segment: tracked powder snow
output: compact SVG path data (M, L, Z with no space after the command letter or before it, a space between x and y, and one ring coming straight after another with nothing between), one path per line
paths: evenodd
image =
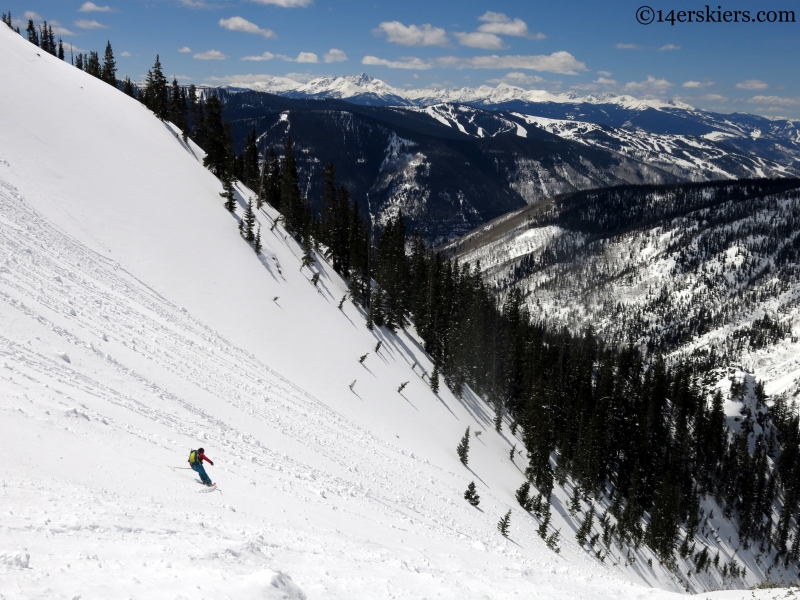
M557 488L553 524L563 532L557 555L536 535L537 522L514 502L514 491L523 481L524 457L508 460L514 439L506 424L495 434L488 405L468 391L460 400L443 387L434 395L422 375L433 367L413 333L367 330L362 310L348 302L337 308L348 287L319 257L313 269L300 269L301 250L279 225L270 230L277 213L267 207L258 214L265 250L259 258L237 233L237 218L223 209L220 182L201 165L201 150L133 99L31 45L6 27L0 27L0 76L0 427L4 433L0 472L0 598L372 599L387 598L674 598L676 590L713 588L713 582L677 577L643 562L601 564L574 544L574 528L563 516L567 493ZM216 465L206 468L219 488L207 494L186 462L189 450L202 445ZM472 439L468 468L460 463L454 449L467 426L485 433ZM482 503L476 509L462 498L469 482L475 481ZM511 508L510 538L499 534L496 523ZM239 215L250 191L237 189ZM712 596L739 599L746 592L729 591ZM318 287L310 282L313 272L321 273Z

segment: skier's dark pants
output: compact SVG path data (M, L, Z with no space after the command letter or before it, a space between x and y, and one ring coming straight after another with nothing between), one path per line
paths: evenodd
M192 469L198 472L203 483L211 486L212 482L206 473L204 468L202 464L198 463L193 463L195 464L191 464Z

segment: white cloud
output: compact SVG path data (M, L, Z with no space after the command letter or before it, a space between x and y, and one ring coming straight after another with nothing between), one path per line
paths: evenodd
M646 80L641 82L629 82L624 85L624 91L640 94L651 95L663 94L668 91L674 85L665 79L657 79L652 76L648 76Z
M696 89L713 86L716 83L712 81L706 81L702 82L690 80L683 83L682 86L683 88L692 89Z
M800 105L800 98L793 98L774 96L757 95L747 101L748 103L783 107L787 106L796 106Z
M503 13L488 11L478 19L485 23L479 27L478 31L492 34L523 37L527 37L533 39L543 39L547 36L541 33L531 34L528 30L527 24L519 18L512 19Z
M671 43L662 46L658 49L661 51L676 51L681 49L681 46L672 44Z
M323 55L323 59L325 63L342 62L348 60L347 55L343 51L333 48L331 48L328 52Z
M256 3L264 5L274 5L279 6L284 8L288 8L305 7L310 5L314 0L250 0Z
M295 58L280 54L276 55L276 57L282 60L290 62L307 63L319 63L318 57L315 53L305 52L300 52L296 58Z
M192 52L190 48L188 46L184 46L177 51L180 53L190 53Z
M735 87L739 89L754 90L760 90L765 89L769 87L765 82L759 80L751 79L752 80L747 80L737 83Z
M75 25L83 29L97 29L108 28L108 26L102 24L95 20L82 19L75 21Z
M41 16L37 13L33 11L26 11L23 15L24 20L25 19L29 19L35 21L41 21L43 20Z
M601 70L597 71L597 73L602 77L610 77L612 74L612 72Z
M521 72L510 72L500 78L490 79L486 82L495 84L504 83L514 85L529 85L543 82L545 80L539 76L535 75L531 75Z
M79 10L79 12L113 12L113 9L109 6L99 6L94 3L90 1L84 3Z
M494 49L500 49L504 47L502 39L493 33L480 32L464 33L459 33L457 32L453 34L458 38L460 44L463 46L478 48L491 50Z
M526 56L514 55L501 56L497 55L469 57L443 56L427 60L414 57L401 57L397 62L372 56L365 56L362 60L362 64L404 69L429 69L435 66L448 68L501 69L529 70L567 74L575 74L579 71L587 70L585 64L577 60L569 53L564 50L547 55L530 55Z
M317 77L314 75L306 73L301 73L291 72L284 75L285 78L291 79L300 83L306 83Z
M617 43L615 47L618 49L639 49L639 46L635 44L625 43Z
M424 70L432 68L433 65L415 57L401 57L401 59L397 61L391 61L386 59L382 59L374 56L364 56L361 62L365 65L378 66L383 66L391 68L402 69Z
M587 70L585 64L566 51L558 51L548 55L512 55L500 56L496 55L471 57L457 60L453 65L453 57L444 57L436 60L444 65L465 68L514 69L519 69L568 74L575 74L579 71Z
M211 8L214 6L203 0L180 0L180 3L184 6L192 8Z
M599 78L593 81L593 83L597 84L606 85L616 85L617 81L616 80L604 77L599 77Z
M425 24L421 26L413 25L406 26L398 21L383 22L372 32L376 35L386 34L387 41L408 46L441 46L447 44L449 40L444 29L435 27L429 24Z
M271 29L263 28L239 16L235 16L228 19L220 19L218 24L222 27L229 30L254 34L257 34L267 38L272 38L277 36Z
M126 51L124 51L119 55L122 57L130 57L132 56L130 52Z
M251 61L266 61L275 58L275 55L270 52L265 52L261 55L251 56L245 56L240 60Z
M723 103L728 101L728 98L719 94L707 94L699 97L700 101L701 100L712 102L718 102Z
M193 58L201 60L225 60L226 56L221 52L217 50L209 50L209 51L198 53L193 55Z

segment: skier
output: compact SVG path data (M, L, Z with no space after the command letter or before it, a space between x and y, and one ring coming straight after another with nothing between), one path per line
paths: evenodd
M192 469L198 472L202 481L206 486L210 486L214 485L204 469L202 462L204 460L213 466L215 464L209 458L204 455L204 448L199 448L196 450L191 450L189 457L189 463Z

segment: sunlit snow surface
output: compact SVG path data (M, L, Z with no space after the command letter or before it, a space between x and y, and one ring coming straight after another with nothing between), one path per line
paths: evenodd
M458 400L444 388L435 396L419 375L432 367L412 334L366 330L362 313L350 302L336 308L347 287L325 263L316 289L308 269L300 270L301 251L279 226L270 231L275 211L259 213L265 254L258 258L236 232L237 220L223 209L219 181L198 163L199 149L124 94L46 54L0 26L4 84L0 92L0 418L4 441L0 471L0 598L350 599L411 598L667 598L676 590L719 586L713 579L677 577L646 565L646 552L631 566L600 564L574 545L573 527L562 516L566 493L557 489L553 523L562 530L561 555L549 551L535 533L538 523L515 504L513 493L522 482L523 457L507 458L514 440L505 424L500 435L491 431L491 411L470 393ZM207 494L186 462L189 449L202 445L216 465L207 469L219 488ZM468 469L458 462L454 449L467 426L485 433L473 439ZM461 499L468 483L474 480L483 501L477 510ZM495 523L511 507L511 538L500 537ZM238 189L239 214L248 190ZM754 583L759 567L745 563ZM740 591L718 597L744 598ZM409 380L401 397L396 387Z

